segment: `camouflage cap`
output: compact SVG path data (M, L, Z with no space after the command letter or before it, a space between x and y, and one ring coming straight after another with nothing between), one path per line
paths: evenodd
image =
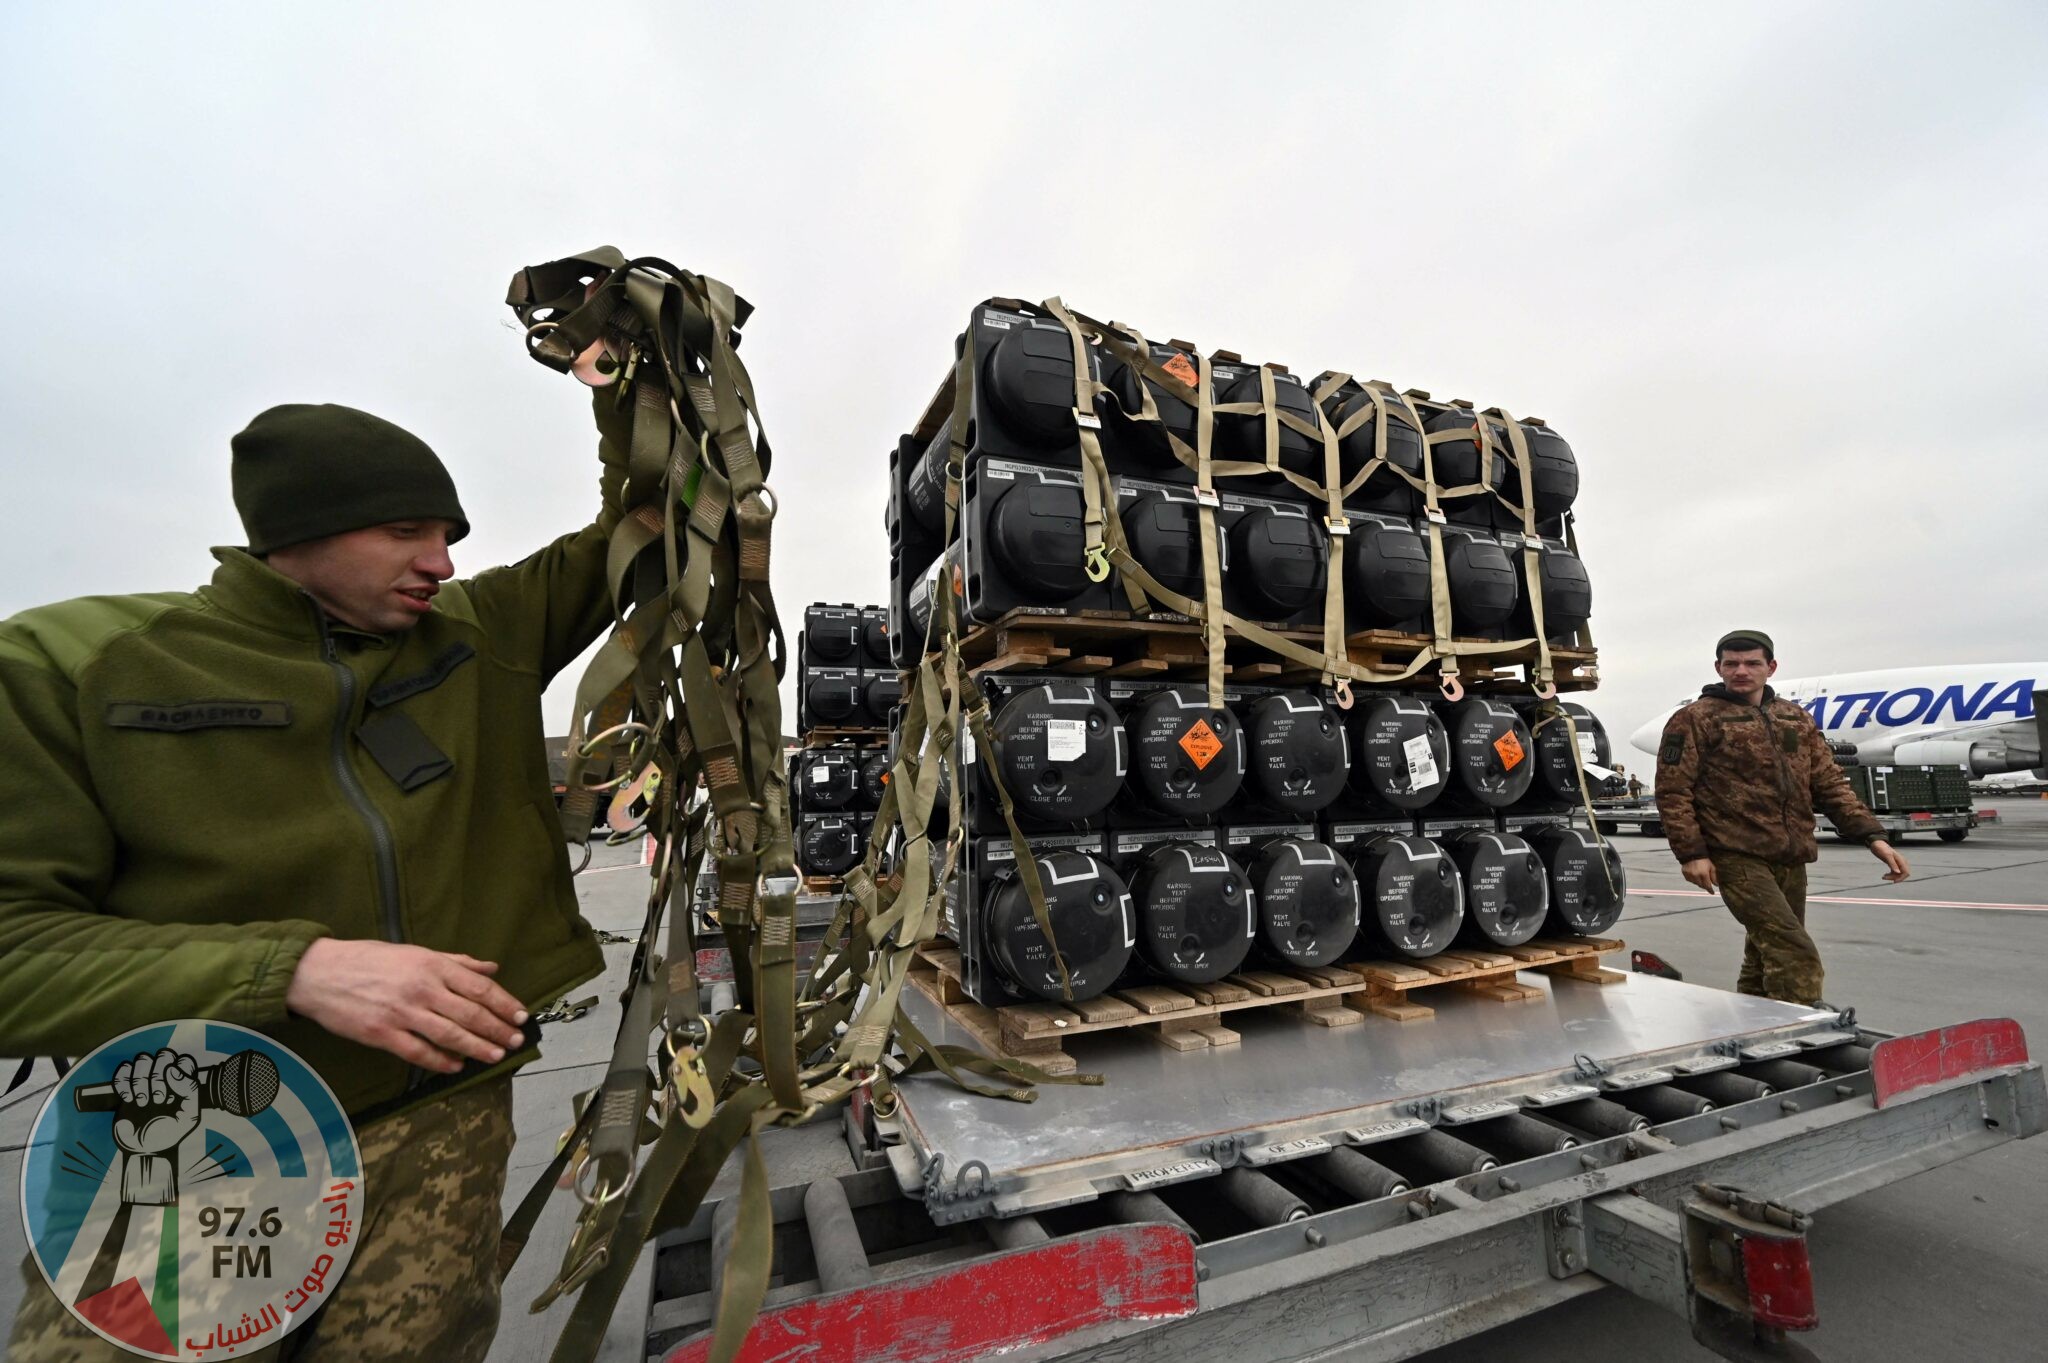
M1750 629L1737 629L1724 634L1717 642L1715 651L1717 659L1721 652L1732 645L1754 647L1760 645L1768 658L1775 658L1774 643L1769 635L1763 631Z

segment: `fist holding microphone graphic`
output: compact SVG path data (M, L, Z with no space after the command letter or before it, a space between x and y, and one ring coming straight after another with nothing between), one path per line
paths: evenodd
M255 1050L238 1051L212 1066L201 1067L189 1056L167 1048L122 1062L109 1083L81 1086L74 1091L74 1104L80 1112L112 1111L116 1114L112 1137L122 1153L121 1196L124 1203L161 1206L178 1200L177 1151L179 1144L198 1127L202 1109L214 1109L239 1117L250 1117L270 1107L280 1089L280 1075L273 1059Z

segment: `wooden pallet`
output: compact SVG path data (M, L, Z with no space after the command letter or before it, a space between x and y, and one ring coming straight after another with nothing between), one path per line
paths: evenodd
M1010 611L997 621L972 627L961 636L960 651L972 674L1030 671L1122 678L1139 677L1172 680L1199 680L1207 675L1207 653L1200 622L1172 614L1139 617L1112 611L1062 612L1025 607ZM1320 676L1316 669L1276 657L1256 643L1232 636L1226 643L1226 677L1240 684L1311 684ZM1352 663L1391 672L1407 666L1431 643L1427 635L1371 629L1347 636L1346 651ZM1525 669L1536 660L1533 645L1499 654L1477 654L1461 662L1461 675L1468 690L1479 692L1526 690ZM1592 650L1552 648L1554 672L1561 691L1589 689L1597 683L1597 655ZM1275 632L1306 647L1320 648L1320 630L1287 628ZM1426 687L1434 678L1434 670L1426 667L1413 684Z
M815 727L803 733L802 746L807 749L837 746L848 743L867 744L887 741L889 732L886 727Z
M1625 949L1625 942L1613 939L1537 939L1519 946L1484 950L1456 948L1425 959L1346 963L1365 977L1368 987L1360 1003L1372 1013L1405 1022L1432 1018L1435 1009L1410 999L1413 992L1442 985L1457 985L1481 996L1503 1002L1522 1002L1540 998L1543 991L1514 980L1518 971L1533 970L1560 977L1607 985L1627 979L1627 974L1600 966L1600 956Z
M1244 971L1210 984L1139 985L1083 1001L986 1006L973 1001L964 990L960 954L950 946L925 947L913 965L909 979L989 1052L1023 1060L1055 1074L1073 1073L1078 1064L1063 1048L1069 1038L1093 1032L1136 1029L1177 1052L1238 1045L1241 1035L1222 1023L1222 1014L1248 1008L1280 1008L1322 1028L1356 1025L1371 1013L1406 1022L1433 1017L1434 1009L1408 999L1416 989L1453 984L1500 1003L1538 999L1544 991L1514 981L1515 972L1526 969L1599 983L1613 983L1627 976L1598 966L1599 956L1624 949L1623 942L1607 939L1544 940L1497 952L1453 951L1420 961L1368 961L1327 967Z

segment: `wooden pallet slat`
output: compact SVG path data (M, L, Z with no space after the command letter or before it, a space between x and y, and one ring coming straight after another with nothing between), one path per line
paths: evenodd
M1411 997L1417 991L1446 986L1504 1005L1541 1000L1546 990L1515 978L1524 969L1603 985L1623 981L1628 975L1599 966L1600 956L1626 948L1616 939L1540 939L1521 946L1489 950L1461 948L1423 959L1360 961L1325 967L1247 970L1207 984L1141 984L1073 1003L1022 1003L991 1008L972 1003L961 984L962 964L956 948L936 944L922 950L909 978L992 1053L1028 1060L1055 1073L1072 1073L1078 1064L1062 1047L1073 1036L1109 1030L1138 1030L1172 1050L1184 1052L1240 1044L1241 1035L1223 1021L1223 1014L1247 1008L1277 1008L1314 1026L1332 1028L1359 1025L1371 1014L1407 1023L1432 1018L1436 1009Z

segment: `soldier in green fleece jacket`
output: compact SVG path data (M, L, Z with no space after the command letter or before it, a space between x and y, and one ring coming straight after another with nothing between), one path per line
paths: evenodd
M79 599L29 610L0 623L0 1056L78 1055L131 1028L176 1018L214 1018L263 1029L313 1064L358 1122L371 1209L349 1275L316 1322L285 1341L291 1357L482 1359L499 1307L493 1261L511 1133L510 1073L534 1054L522 1032L528 1009L601 971L596 935L580 916L550 788L541 717L542 691L610 622L604 577L608 534L618 519L625 446L608 430L612 391L596 395L605 470L597 519L517 564L456 580L449 548L470 529L447 471L426 443L392 423L341 405L288 405L262 412L232 442L233 488L249 547L217 549L213 581L193 592ZM125 1357L68 1317L29 1264L29 1290L6 1355L15 1360Z

